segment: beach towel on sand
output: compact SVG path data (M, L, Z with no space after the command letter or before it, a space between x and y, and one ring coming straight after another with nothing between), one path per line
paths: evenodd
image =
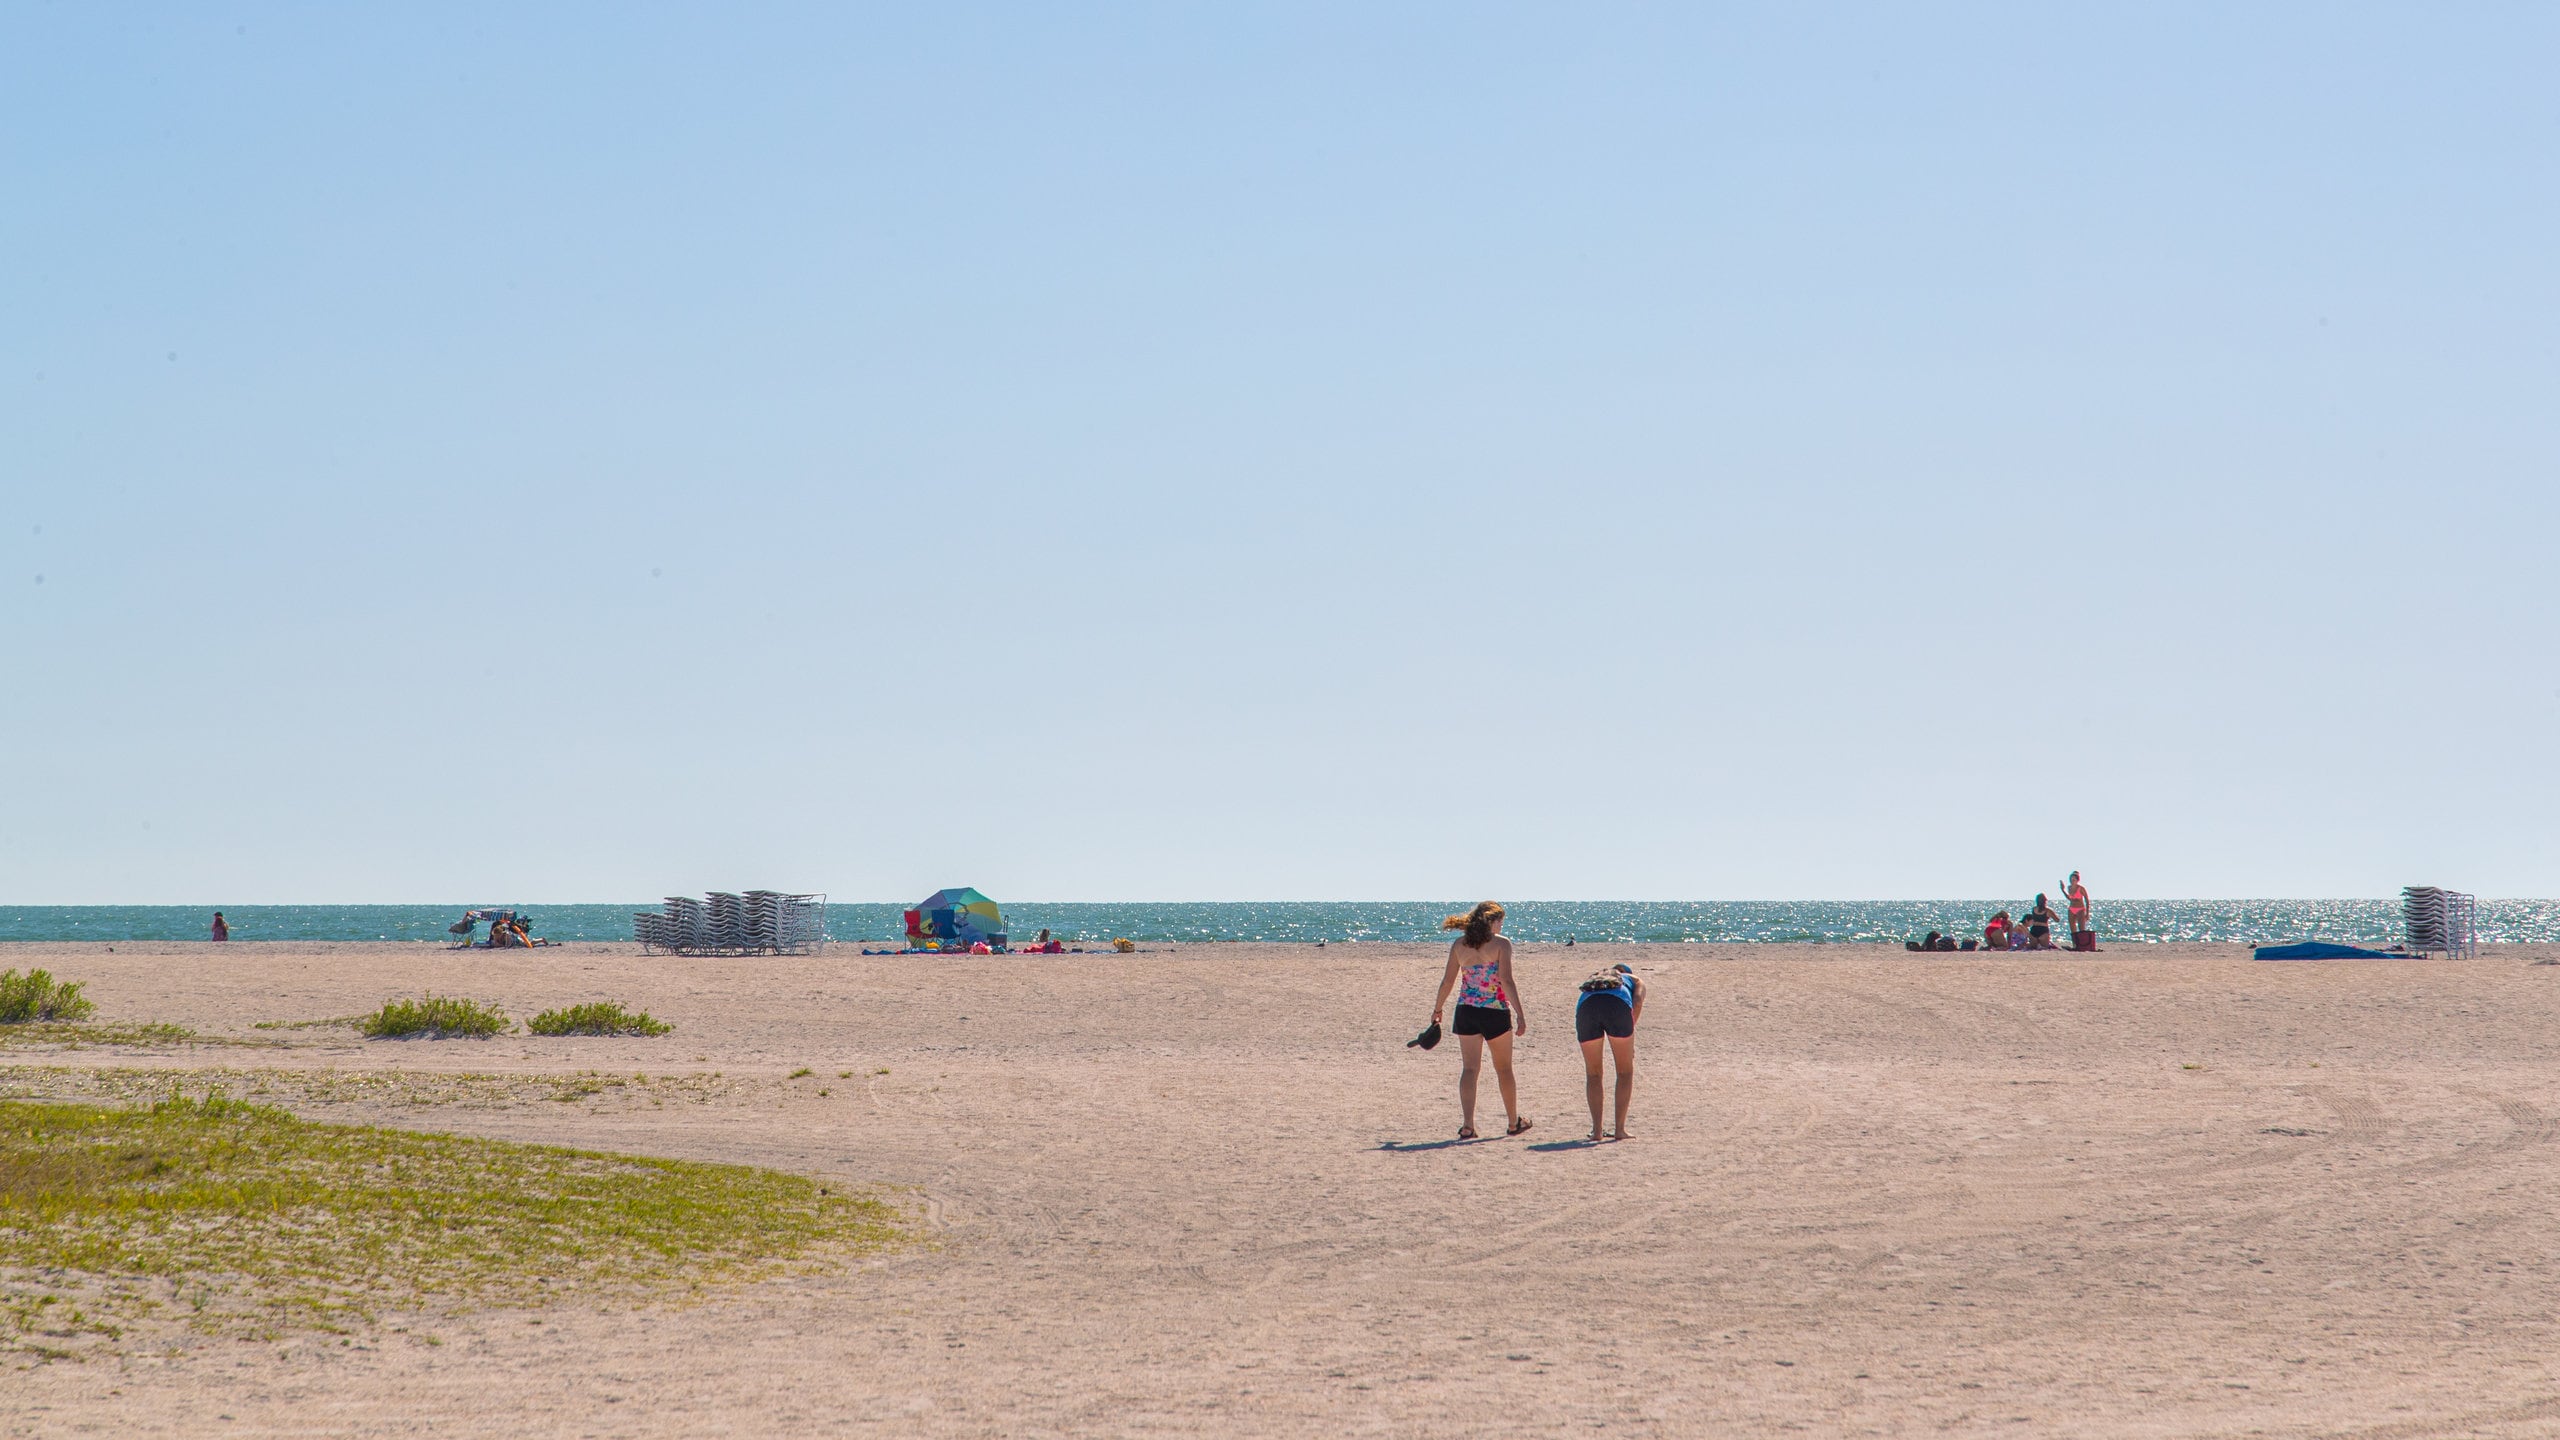
M2389 952L2362 948L2330 942L2313 941L2279 946L2259 946L2253 952L2253 958L2260 960L2298 960L2364 958L2417 958L2402 952Z

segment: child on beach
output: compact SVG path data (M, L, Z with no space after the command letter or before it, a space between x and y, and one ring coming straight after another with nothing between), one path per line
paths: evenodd
M1525 1039L1527 1022L1512 969L1512 945L1500 933L1506 911L1498 902L1482 901L1465 914L1447 917L1442 928L1463 931L1461 938L1453 942L1432 1012L1432 1025L1439 1026L1453 986L1460 986L1458 1009L1452 1029L1461 1039L1462 1067L1459 1084L1462 1118L1459 1140L1478 1138L1473 1121L1482 1056L1490 1046L1498 1087L1508 1118L1507 1134L1515 1136L1530 1130L1532 1123L1519 1115L1511 1056L1514 1037Z
M1597 1143L1606 1138L1602 1125L1603 1078L1602 1042L1605 1037L1617 1068L1614 1139L1629 1139L1627 1124L1634 1074L1634 1029L1645 1000L1645 985L1624 962L1584 980L1576 1011L1576 1032L1586 1067L1586 1097L1592 1120L1590 1142Z

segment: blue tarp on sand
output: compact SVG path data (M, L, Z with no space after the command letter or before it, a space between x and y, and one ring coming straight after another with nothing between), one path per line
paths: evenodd
M2252 958L2260 960L2304 960L2360 958L2415 958L2403 952L2387 952L2328 942L2313 941L2286 945L2256 947Z

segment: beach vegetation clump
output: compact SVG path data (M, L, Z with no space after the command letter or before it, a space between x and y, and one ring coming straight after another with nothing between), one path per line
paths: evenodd
M673 1027L643 1011L629 1011L616 1002L601 1001L542 1011L525 1024L531 1034L546 1036L659 1036L670 1032Z
M164 1047L179 1045L248 1045L256 1042L203 1037L186 1027L165 1022L96 1024L34 1021L0 1027L0 1049L51 1047L74 1049L99 1046Z
M363 1019L358 1028L367 1038L483 1039L510 1032L514 1022L499 1008L471 1000L430 994L416 1000L403 999L386 1002L382 1008Z
M14 968L0 973L0 1024L77 1022L94 1013L95 1005L81 994L82 982L59 982L44 969L31 969L22 975Z
M174 1095L144 1109L0 1100L0 1345L56 1355L115 1338L134 1323L173 1323L201 1332L271 1337L302 1328L340 1332L389 1310L447 1310L468 1304L530 1305L583 1296L626 1301L778 1272L831 1255L886 1246L904 1235L902 1216L879 1197L835 1193L802 1177L743 1166L657 1159L381 1128L324 1124L216 1094L197 1100Z

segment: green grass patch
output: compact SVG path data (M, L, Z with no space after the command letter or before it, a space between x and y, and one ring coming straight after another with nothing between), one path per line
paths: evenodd
M514 1023L501 1009L472 1000L431 995L415 1000L395 999L361 1021L358 1028L368 1038L484 1039L511 1031Z
M904 1234L899 1214L883 1201L767 1170L299 1120L282 1110L218 1097L172 1098L142 1109L0 1101L0 1345L59 1355L117 1339L133 1324L175 1322L202 1332L265 1336L367 1323L385 1309L448 1309L467 1304L529 1305L576 1297L642 1299L765 1274L895 1242Z
M455 1072L406 1073L384 1070L217 1066L186 1068L23 1064L0 1067L0 1098L127 1105L152 1103L178 1090L193 1094L220 1092L240 1098L283 1105L305 1115L317 1107L351 1106L403 1110L447 1108L474 1111L504 1110L554 1101L590 1100L622 1108L756 1104L768 1089L781 1092L781 1082L729 1081L718 1076L664 1074L645 1080L588 1072L577 1074Z
M614 1002L591 1002L542 1012L526 1023L532 1034L547 1036L610 1036L614 1035L657 1036L669 1033L673 1027L643 1012L632 1012Z
M0 1024L14 1025L35 1022L76 1022L87 1018L95 1011L94 1003L81 996L82 982L57 982L45 969L32 969L22 975L15 968L0 973Z
M185 1044L240 1044L265 1043L202 1038L185 1026L163 1023L94 1024L31 1022L0 1027L0 1049L48 1046L76 1049L88 1046L165 1046Z
M294 1030L336 1027L359 1028L369 1017L359 1015L302 1020L254 1022L250 1028L258 1030Z

